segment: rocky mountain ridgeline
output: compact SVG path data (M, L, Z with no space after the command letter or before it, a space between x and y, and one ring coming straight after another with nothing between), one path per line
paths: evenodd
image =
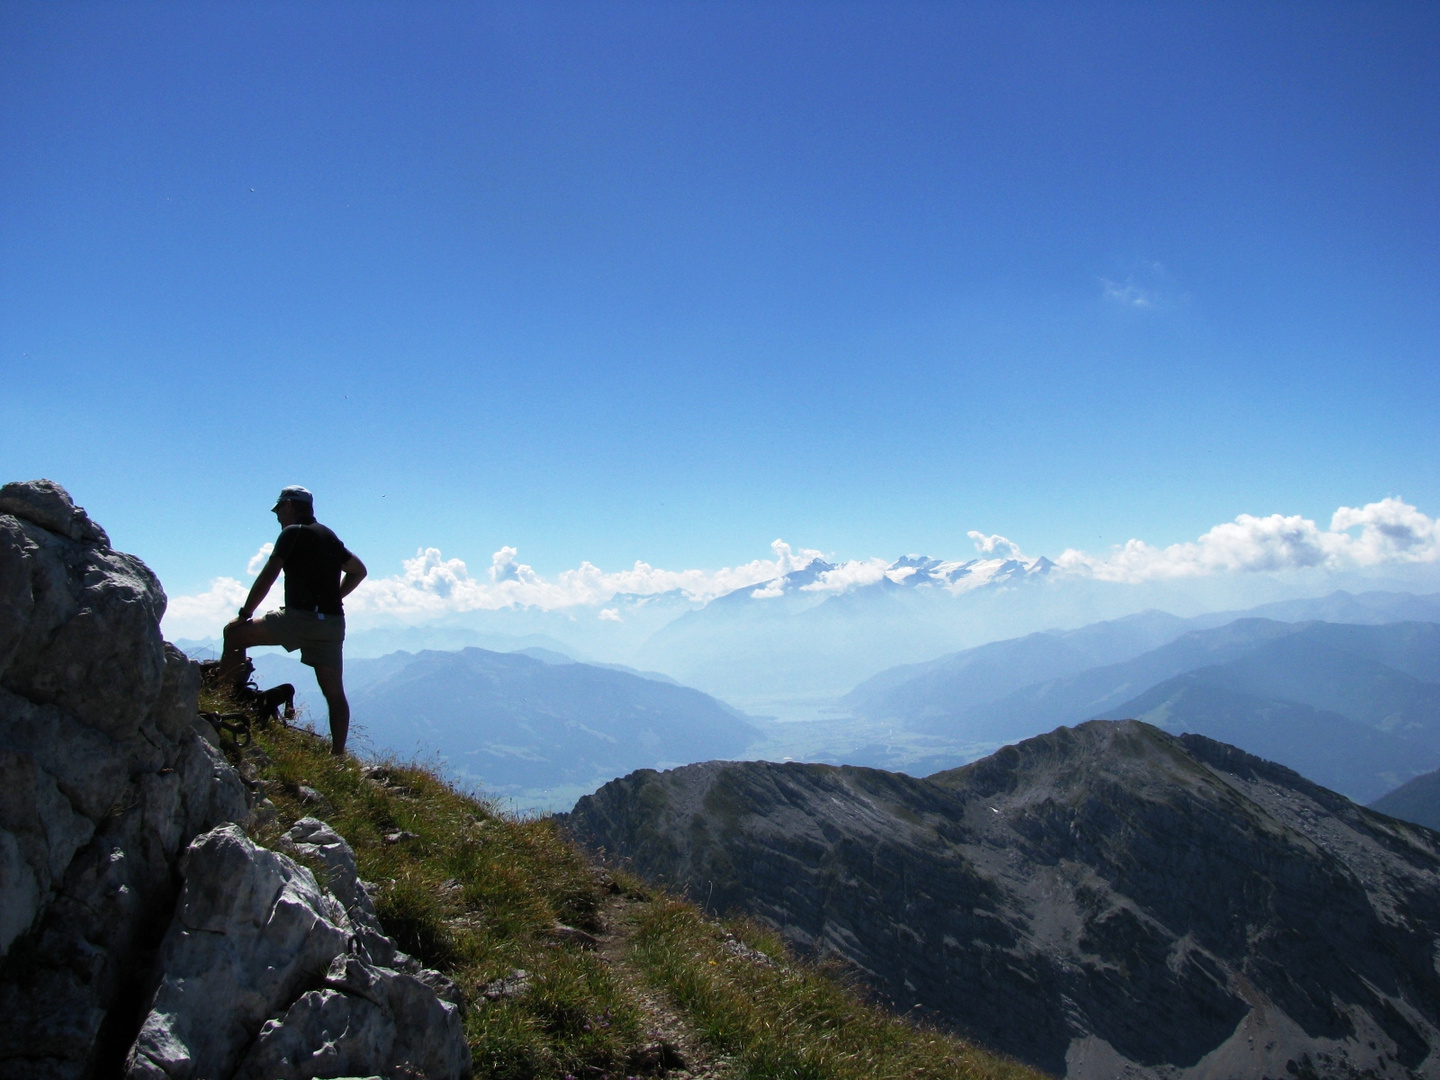
M715 762L629 775L578 801L568 825L587 845L685 891L714 911L740 909L772 924L803 950L843 957L900 1010L918 1006L982 1044L1071 1078L1440 1077L1440 834L1366 810L1280 766L1199 736L1174 737L1143 723L1095 721L1028 740L966 767L923 779L863 768L755 762Z
M106 535L58 485L44 480L0 487L0 1079L71 1080L123 1074L132 1080L244 1080L346 1076L467 1077L472 1066L461 1028L460 996L443 976L423 969L383 934L345 842L318 819L304 819L287 833L286 844L329 870L326 886L289 855L256 846L242 830L256 798L218 748L213 729L197 715L199 670L159 633L166 595L140 559L112 550Z

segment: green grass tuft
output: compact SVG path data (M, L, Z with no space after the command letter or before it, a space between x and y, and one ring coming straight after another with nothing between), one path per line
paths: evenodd
M1015 1080L1040 1076L1031 1069L980 1050L946 1034L925 1028L866 1002L834 971L795 959L774 933L746 921L714 922L688 903L663 900L641 915L635 942L636 961L649 978L689 1013L697 1028L712 1045L734 1057L744 1080Z

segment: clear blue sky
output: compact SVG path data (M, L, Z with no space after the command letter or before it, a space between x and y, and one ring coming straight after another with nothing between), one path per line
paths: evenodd
M713 567L762 556L775 536L849 558L917 551L963 557L970 528L1006 534L1032 553L1189 539L1240 512L1315 516L1392 495L1440 511L1440 5L1367 3L51 4L0 6L0 461L6 478L57 478L177 593L234 574L275 529L267 507L281 484L308 484L329 522L382 574L423 544L482 568L504 543L546 574L580 563Z

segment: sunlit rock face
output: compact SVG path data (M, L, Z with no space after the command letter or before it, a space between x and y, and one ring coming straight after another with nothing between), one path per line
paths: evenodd
M214 1076L247 1080L346 1075L421 1076L438 1080L459 1080L470 1075L470 1052L463 1033L458 991L442 974L424 969L375 929L374 909L355 873L354 857L345 841L317 819L303 819L287 834L287 847L314 857L326 867L329 889L287 855L258 847L235 825L222 825L194 839L183 860L184 887L155 965L159 982L125 1065L126 1080L202 1080Z
M1440 1076L1440 985L1434 944L1440 934L1440 835L1366 810L1286 769L1199 736L1174 737L1137 722L1093 722L1026 741L964 768L921 779L873 770L819 765L715 762L624 777L579 802L568 821L578 837L719 911L741 909L776 926L801 949L844 957L900 1010L917 1007L982 1043L1067 1077Z

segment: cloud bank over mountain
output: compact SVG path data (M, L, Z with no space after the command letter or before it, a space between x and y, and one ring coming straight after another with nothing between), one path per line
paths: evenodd
M1278 571L1319 567L1336 571L1395 564L1434 562L1440 559L1440 535L1435 521L1398 498L1390 497L1360 508L1341 507L1333 514L1329 530L1321 530L1315 522L1302 517L1273 514L1262 518L1242 513L1232 522L1215 526L1196 541L1157 549L1135 538L1106 556L1094 556L1070 548L1055 561L1061 569L1110 581L1133 582L1231 572Z
M744 588L755 601L776 598L793 588L808 594L840 594L881 583L926 585L957 594L1007 580L1007 567L1039 563L1003 535L969 532L979 558L952 562L908 556L892 563L876 556L829 565L819 550L795 547L778 539L771 544L771 557L719 569L666 570L640 560L626 570L606 571L588 562L548 578L519 560L517 547L505 546L493 554L486 574L472 574L466 562L428 547L403 562L400 574L370 577L346 603L354 623L415 624L458 614L515 608L584 612L584 617L612 623L626 620L624 597L638 603L668 593L692 609ZM1440 523L1399 498L1389 497L1359 508L1339 507L1326 529L1299 515L1240 516L1215 526L1194 541L1159 548L1135 538L1102 554L1069 549L1041 566L1052 580L1081 579L1114 584L1136 584L1239 574L1305 571L1332 573L1440 562ZM249 585L231 577L217 577L203 593L172 598L166 618L167 634L191 638L214 634L244 600ZM266 543L248 563L249 575L257 574L272 546ZM813 570L803 585L786 576Z

